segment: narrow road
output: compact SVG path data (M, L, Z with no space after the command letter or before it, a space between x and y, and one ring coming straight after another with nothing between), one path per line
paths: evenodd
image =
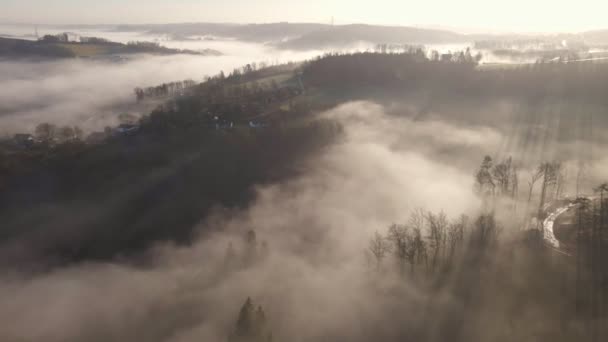
M556 219L561 215L569 210L575 206L574 202L558 208L549 215L543 222L543 236L545 244L552 248L558 252L567 255L571 255L565 251L561 248L559 240L556 237L554 231L554 224Z

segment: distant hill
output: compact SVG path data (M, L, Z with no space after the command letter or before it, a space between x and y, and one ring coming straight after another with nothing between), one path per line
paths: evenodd
M608 30L594 30L596 31L591 31L585 32L581 34L585 42L589 44L604 45L608 45Z
M159 34L166 34L176 36L194 36L198 35L203 36L207 35L225 38L232 38L245 41L260 42L275 42L287 39L293 39L314 31L325 28L330 27L329 25L320 24L298 23L283 23L255 24L210 23L191 23L169 24L135 25L123 25L116 28L117 31L144 31Z
M280 46L284 48L297 49L307 49L345 46L362 41L373 43L416 44L458 43L471 41L467 36L444 30L422 29L409 27L389 26L377 26L356 24L358 25L331 26L308 33L298 38L281 43Z
M120 31L144 31L152 33L179 36L209 35L224 38L232 38L246 41L274 43L283 48L298 49L307 49L338 45L346 45L360 41L368 41L372 43L396 43L413 44L436 43L452 43L469 41L466 36L449 31L396 26L381 26L357 24L335 26L323 24L293 23L247 24L186 23L184 24L143 25L127 25L116 27Z
M407 27L403 26L387 26L360 24L342 25L335 25L311 23L290 23L286 22L253 24L219 23L206 23L179 23L167 24L103 25L84 26L80 25L70 25L55 27L71 31L77 31L83 28L122 32L144 32L160 35L166 35L177 40L188 40L208 36L209 38L232 39L248 42L272 44L280 48L298 50L308 49L337 48L349 46L355 43L363 41L375 44L436 44L469 43L477 41L525 41L533 39L552 42L572 41L580 41L590 45L608 45L608 30L599 30L580 33L527 34L519 33L496 34L492 33L463 34L444 29Z
M87 38L87 42L77 42L63 41L54 36L48 36L41 40L35 41L11 38L0 38L0 58L42 58L49 59L64 58L87 57L94 57L125 54L133 54L144 53L164 55L179 54L206 55L220 55L221 53L214 50L196 51L172 49L161 46L155 43L143 42L138 42L126 44L111 42L103 39L95 38Z
M58 44L50 44L32 41L13 38L0 38L0 57L18 58L21 57L33 57L56 58L68 58L75 57L74 53L67 48Z

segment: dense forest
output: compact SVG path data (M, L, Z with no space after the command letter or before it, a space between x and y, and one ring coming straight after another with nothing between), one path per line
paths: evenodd
M104 144L85 144L83 134L78 127L57 128L52 125L39 125L34 136L38 143L23 150L6 149L2 156L3 180L1 184L5 241L10 241L16 236L43 233L34 227L44 222L51 234L58 237L49 226L55 216L60 230L75 230L89 220L86 214L67 219L63 206L57 201L85 207L77 210L83 214L90 210L100 228L120 222L135 233L144 233L154 242L156 231L162 239L169 236L160 227L179 218L187 228L200 217L198 209L221 203L229 205L245 204L247 188L285 174L287 167L317 148L329 143L340 130L338 123L314 119L313 114L347 100L367 99L379 93L375 89L386 89L377 100L390 101L396 97L420 96L421 91L433 94L432 102L423 104L421 115L446 102L459 106L468 101L495 100L500 97L521 101L527 108L521 119L530 123L540 119L526 112L548 102L560 104L565 97L590 107L606 105L602 91L608 78L604 76L608 70L604 64L584 63L544 63L505 70L477 70L475 66L479 58L466 51L443 55L417 48L401 53L366 53L328 55L302 64L271 67L251 65L236 69L225 76L223 72L200 84L189 81L135 89L136 99L169 95L173 98L136 124L131 117L127 121L138 128L137 134L113 134L109 128L103 136L108 138ZM92 204L132 196L141 200L141 209L150 212L149 205L168 206L164 199L179 188L176 184L197 184L201 187L189 186L183 198L173 201L168 213L177 208L187 214L165 215L167 220L148 219L132 206L127 210L118 204L115 211L106 210L105 221L79 197L85 195ZM53 247L51 253L72 254L79 260L81 253L108 257L124 248L115 245L108 252L96 242L98 251L88 247L79 252ZM558 140L575 140L574 132L565 132L569 123L579 119L561 113ZM108 187L125 190L121 196L104 192ZM171 232L182 240L188 237L174 227ZM499 122L500 116L470 119ZM595 124L604 125L605 120L596 116ZM192 196L206 200L193 201ZM31 209L14 210L23 206Z
M307 119L299 108L280 109L298 92L292 85L280 86L271 82L267 85L246 85L247 77L272 75L273 70L249 71L252 75L240 76L240 69L226 77L219 75L200 85L189 84L189 93L175 98L142 119L135 134L107 134L103 143L87 144L78 128L41 124L35 129L35 143L15 149L9 146L0 156L2 168L1 197L3 222L3 250L11 260L4 265L11 266L22 251L9 247L24 240L34 244L31 249L36 252L33 260L83 260L94 258L110 258L120 253L140 250L151 242L169 238L187 242L194 226L213 206L239 207L251 199L252 186L280 180L296 172L300 161L339 136L340 128L336 123ZM119 242L105 227L124 231ZM253 121L266 124L255 128L248 126ZM233 121L238 123L234 128L222 126ZM107 203L102 211L98 210L98 203ZM278 67L274 72L283 72L284 67Z

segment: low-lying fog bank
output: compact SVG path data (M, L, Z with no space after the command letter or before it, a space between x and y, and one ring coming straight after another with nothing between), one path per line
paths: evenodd
M117 116L125 112L133 114L147 114L151 110L150 106L137 106L133 88L152 86L168 82L190 79L201 82L206 76L211 76L223 71L227 73L250 62L280 63L302 60L314 56L318 52L310 52L297 54L280 52L259 45L230 42L221 45L229 48L224 50L224 56L136 56L123 62L112 62L81 60L70 60L39 62L0 61L0 80L4 86L0 92L0 135L8 135L20 132L32 132L36 125L43 122L48 122L60 125L78 125L86 131L103 130L105 125L115 125Z
M259 188L257 199L248 209L226 216L219 214L200 224L203 231L207 225L221 226L220 233L194 243L192 247L160 246L150 253L152 267L142 269L116 264L84 264L33 276L5 275L0 278L0 335L5 339L60 341L70 340L119 341L130 339L153 341L222 341L232 329L239 307L247 296L251 296L266 309L276 340L306 341L327 338L334 340L365 340L380 325L388 337L402 330L393 326L395 312L406 315L409 305L416 305L425 298L414 286L394 287L398 293L407 295L400 304L378 293L368 269L364 254L370 234L395 222L406 220L411 210L419 206L434 211L443 210L453 218L465 212L474 213L480 202L472 193L473 180L469 171L456 168L425 156L450 146L456 154L484 153L494 148L499 138L496 133L455 127L448 124L417 122L386 115L382 107L371 103L357 102L343 105L323 115L345 124L346 138L328 149L308 164L309 171L305 175L284 183ZM236 251L241 251L244 233L252 229L256 231L258 242L267 244L267 259L230 273L224 269L228 243L232 242ZM433 137L439 133L447 139L439 141ZM408 314L413 323L418 320Z
M137 106L133 89L137 87L155 86L159 84L190 79L201 82L206 76L213 76L224 70L226 74L251 62L271 64L301 61L322 54L322 51L283 51L262 44L241 42L234 40L169 40L162 35L139 32L122 32L109 29L87 28L75 28L71 31L83 36L98 37L122 43L137 41L156 42L168 48L196 50L213 49L221 52L223 56L194 56L184 55L162 56L132 56L122 61L99 61L84 59L75 59L56 61L22 61L0 60L0 80L4 86L0 92L0 135L10 135L21 132L32 132L36 125L43 122L49 122L59 125L77 125L86 131L103 130L104 126L116 124L118 115L126 112L137 115L148 114L154 105ZM27 39L34 39L34 27L0 25L0 34ZM38 29L38 35L63 33L67 28L42 27Z
M198 115L203 109L166 111L155 118L159 133L137 141L136 136L92 146L100 162L67 152L60 162L31 175L17 174L16 183L29 185L27 175L45 186L24 186L18 201L7 195L7 203L30 205L32 211L7 216L15 221L0 246L7 270L0 275L0 341L225 341L234 330L241 305L248 296L263 308L275 341L488 341L569 341L558 337L570 303L553 300L568 291L561 281L569 274L553 271L564 265L544 256L542 245L528 249L525 229L532 212L543 211L539 178L534 179L540 163L561 162L553 182L542 186L549 200L589 191L603 179L608 163L601 152L606 149L604 103L550 96L529 99L516 93L484 94L470 89L456 76L450 89L426 87L404 94L403 88L362 85L344 98L375 98L373 91L384 93L373 101L348 101L322 113L303 111L299 117L286 110L279 113L287 120L258 129L249 124L234 129L191 125L188 114ZM123 110L138 110L132 88L188 78L195 80L257 60L305 59L313 55L282 53L259 45L230 42L235 51L220 57L144 56L118 64L79 60L56 62L0 62L0 74L6 86L0 93L0 134L32 130L37 123L76 124L90 131L102 128ZM429 254L409 258L413 242L408 240L402 257L392 235L413 231L418 223ZM235 165L280 172L279 159L298 170L262 184ZM79 192L62 196L58 188L72 185L55 181L51 174L84 175L92 168L99 174L76 184ZM192 219L201 221L175 242L178 209L195 202ZM240 195L252 186L254 195L229 207L205 211L223 194ZM392 246L382 257L370 256L370 237ZM74 253L74 260L50 262L52 269L45 268L46 253ZM334 89L318 87L328 93L305 92L298 100L326 96L338 104ZM305 145L323 141L316 148L289 149L289 136ZM30 256L41 266L29 268L9 257ZM98 259L86 258L88 249L110 249ZM125 176L121 183L98 182L109 174ZM124 163L137 155L138 167L126 174ZM447 240L460 240L459 252L447 252ZM104 216L118 215L121 227L105 224ZM332 139L323 140L321 123L331 126ZM463 221L461 238L445 233ZM162 121L183 114L182 127ZM154 223L162 227L153 238L148 228ZM128 252L151 241L153 248ZM298 136L298 124L313 133ZM260 158L285 152L290 158ZM194 194L210 193L202 204ZM76 168L75 157L86 161ZM446 231L437 238L437 225ZM209 182L193 185L195 178ZM490 78L499 84L503 77Z
M223 341L234 329L239 308L248 296L264 307L275 341L333 341L408 340L443 341L444 325L458 317L470 317L465 330L472 342L520 334L526 336L539 328L531 322L539 321L542 329L555 330L543 320L547 313L541 310L525 312L529 317L517 331L502 321L510 313L513 293L486 296L482 312L474 312L450 292L434 293L414 280L413 276L376 272L366 255L370 236L396 222L407 222L413 209L422 208L434 212L444 211L452 221L464 213L475 218L482 202L474 193L474 173L483 156L509 150L503 146L508 140L503 131L483 124L473 125L458 124L435 113L423 119L396 114L397 110L369 102L351 102L324 113L320 117L339 121L345 128L344 138L329 147L305 165L306 173L286 182L258 187L256 199L248 208L227 213L219 211L199 224L199 231L218 231L199 239L187 247L161 243L147 254L143 268L126 262L78 264L39 274L3 274L0 280L0 338L9 341L116 341L135 340L158 341ZM525 260L500 256L496 262L515 273L501 275L518 284L527 284L511 267L523 267ZM508 237L520 229L511 223L510 212L500 213L503 234ZM486 277L499 277L490 272Z
M271 64L304 61L331 51L363 51L375 48L375 44L363 42L337 49L326 49L295 51L276 48L268 44L245 42L229 39L190 37L174 39L162 34L143 32L121 32L109 27L72 27L45 27L38 28L38 35L59 34L67 30L83 36L103 38L122 43L137 41L157 42L164 47L197 51L208 49L217 50L224 55L203 57L182 55L166 56L132 56L122 61L99 61L83 59L74 59L58 61L22 61L0 60L0 80L4 86L0 93L0 135L9 136L16 133L31 132L38 123L49 122L59 125L76 125L88 132L102 129L108 125L116 125L118 115L126 112L137 116L148 113L154 107L154 103L144 106L135 104L134 88L153 86L167 82L180 81L187 79L202 81L205 76L213 76L224 70L226 74L251 62ZM34 40L35 27L8 25L0 25L0 35ZM444 52L465 49L463 44L435 45L428 46L428 50Z

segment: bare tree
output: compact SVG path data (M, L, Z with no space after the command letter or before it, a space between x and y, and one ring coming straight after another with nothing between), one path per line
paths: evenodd
M436 266L443 253L445 256L446 232L448 224L446 215L442 211L438 214L428 213L427 217L429 232L429 236L430 246L433 250L432 259L432 272L435 272Z
M413 249L415 254L415 258L414 262L420 264L424 263L428 272L428 259L427 244L423 236L424 227L425 223L425 217L426 215L424 209L418 208L411 213L410 218L408 223L412 230L413 240Z
M511 186L513 169L512 164L512 159L510 156L508 159L500 163L495 165L492 169L492 178L494 183L500 192L500 194L504 196L506 195L508 196L512 194Z
M561 164L556 162L546 162L539 165L538 171L542 173L542 178L543 180L541 190L541 194L537 216L539 219L542 217L546 200L548 188L555 185L557 182L559 173L561 168Z
M492 169L492 175L493 181L500 195L504 197L511 198L511 207L515 212L516 208L516 200L518 189L518 182L517 167L514 165L511 156L502 162L495 165Z
M400 265L401 272L404 272L406 262L410 264L412 274L414 272L415 254L416 250L414 248L414 239L407 226L394 224L389 228L388 239L392 242L394 247L393 251Z
M390 246L386 239L378 232L376 231L371 239L369 243L369 250L373 256L376 262L376 269L380 269L381 264L386 255L390 250Z
M423 237L422 230L417 228L413 228L413 247L415 251L416 255L416 262L421 265L423 262L428 273L429 266L428 263L428 257L427 244Z
M474 227L474 231L472 235L472 239L473 247L477 249L478 252L482 253L497 243L498 239L501 229L496 220L493 214L483 215L479 216L475 222Z
M513 212L516 213L517 211L517 206L519 195L519 181L518 168L514 165L512 171L511 175L512 179L511 180L511 196L513 203Z
M529 190L527 203L525 215L527 216L529 213L532 196L535 185L538 181L542 178L543 174L542 170L540 168L530 173L530 180L528 180L528 190Z
M468 222L468 218L466 215L462 215L459 219L449 224L448 229L447 235L447 239L449 250L447 260L449 264L453 259L458 249L464 241L466 226Z

